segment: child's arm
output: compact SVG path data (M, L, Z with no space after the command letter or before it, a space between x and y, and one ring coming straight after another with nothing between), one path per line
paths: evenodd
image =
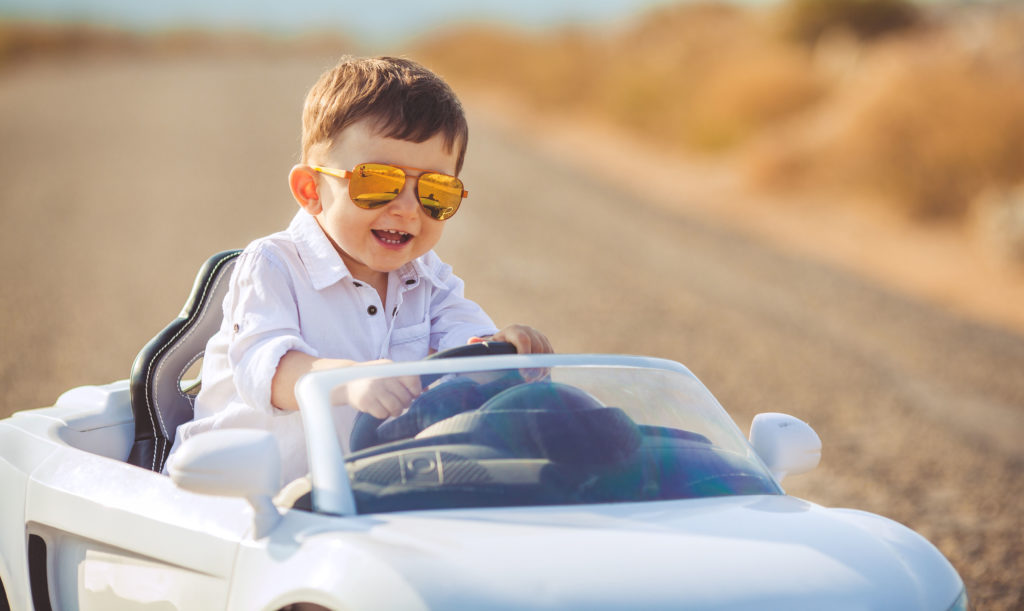
M381 419L400 415L422 391L419 378L414 376L360 380L336 388L331 397L332 405L348 405ZM293 350L286 353L280 360L271 384L271 402L274 407L284 410L298 410L298 405L294 391L295 385L301 376L313 371L354 365L387 363L392 361L385 359L363 363L345 359L318 358L302 352Z

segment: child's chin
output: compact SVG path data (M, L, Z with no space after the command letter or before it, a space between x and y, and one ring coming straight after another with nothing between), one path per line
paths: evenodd
M397 270L414 259L415 257L404 256L398 257L391 256L393 257L380 257L376 259L371 267L374 271L382 273L389 273Z

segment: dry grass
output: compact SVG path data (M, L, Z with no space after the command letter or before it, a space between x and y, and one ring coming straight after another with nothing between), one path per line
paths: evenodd
M615 33L571 30L532 36L494 29L463 32L458 36L436 36L416 47L414 54L462 86L497 88L545 111L585 112L609 118L648 137L706 151L725 150L746 139L751 132L796 112L816 100L822 89L809 69L809 54L782 41L768 40L771 24L759 15L726 5L698 4L667 8L652 13L630 27Z
M867 103L848 127L844 138L832 145L830 158L849 159L849 177L874 187L897 202L902 202L910 213L922 216L963 217L971 201L989 185L1013 184L1024 176L1024 80L1008 79L1001 67L963 57L922 56L910 56L883 96Z
M917 218L963 221L980 194L992 188L1008 188L1024 180L1024 63L1005 60L1008 44L1000 44L998 38L985 36L986 46L978 46L957 27L935 27L856 50L858 58L831 90L828 102L808 115L806 122L769 133L750 155L752 175L763 185L823 186L866 194ZM981 23L982 32L997 24L987 20ZM1024 36L1024 21L1017 21L1017 32Z
M541 35L491 30L436 37L415 47L414 54L462 87L491 88L546 113L585 114L605 118L646 138L698 152L739 158L749 181L758 188L844 193L839 199L879 202L907 218L964 223L981 195L1024 183L1024 10L1010 6L961 7L940 12L917 7L900 0L837 0L833 2L793 0L772 10L745 9L724 4L687 4L661 9L615 31L562 31Z

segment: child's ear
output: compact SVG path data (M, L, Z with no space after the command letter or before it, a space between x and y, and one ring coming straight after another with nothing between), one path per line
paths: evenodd
M307 165L300 164L293 167L289 174L289 184L291 191L299 206L312 216L321 213L322 207L319 197L318 190L317 172Z

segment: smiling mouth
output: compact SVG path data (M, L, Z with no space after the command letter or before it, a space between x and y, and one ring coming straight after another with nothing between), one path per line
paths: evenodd
M391 245L400 245L407 242L413 238L413 234L395 230L372 230L372 232L378 240Z

